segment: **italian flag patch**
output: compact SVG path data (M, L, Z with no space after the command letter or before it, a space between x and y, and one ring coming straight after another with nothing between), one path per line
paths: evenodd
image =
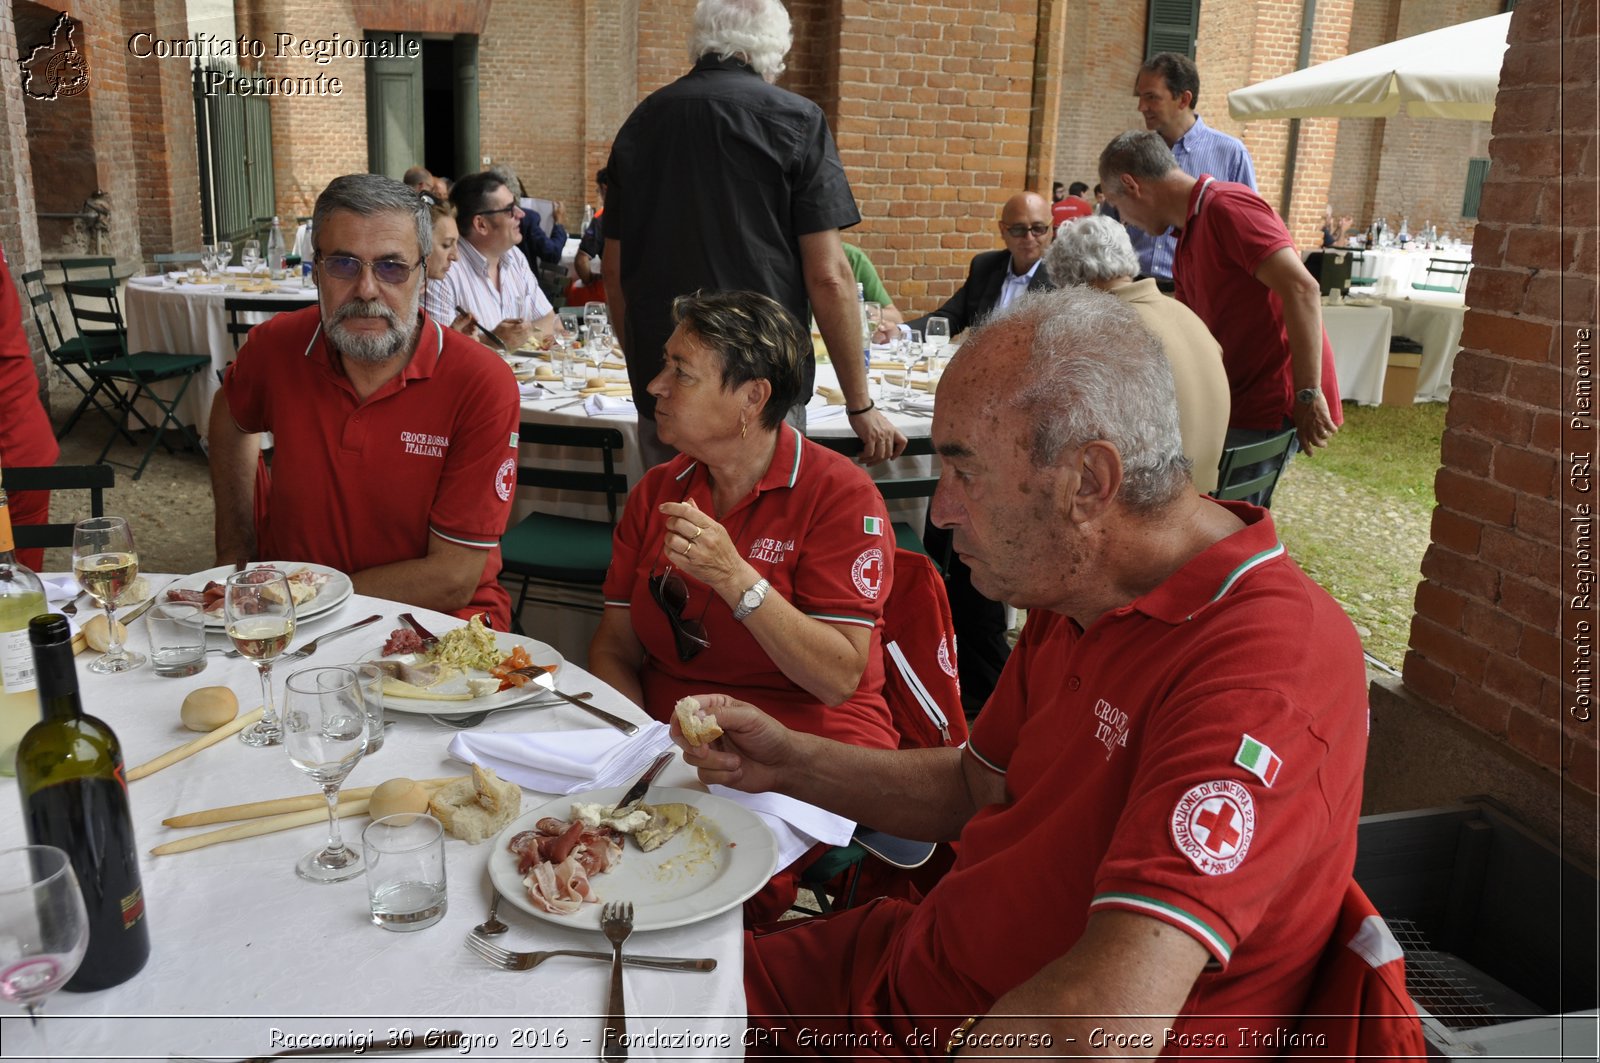
M863 516L863 530L865 534L876 536L882 534L883 526L883 519L872 516Z
M1236 764L1255 775L1268 787L1272 786L1282 765L1281 759L1266 745L1245 734L1234 760Z

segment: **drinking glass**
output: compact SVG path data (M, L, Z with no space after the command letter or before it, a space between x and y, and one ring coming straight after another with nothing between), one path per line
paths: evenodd
M244 242L240 257L241 263L245 270L247 275L253 275L257 265L261 262L260 244L258 240L248 240Z
M287 581L283 573L260 569L229 574L225 584L224 615L229 637L241 654L255 663L259 673L264 712L261 720L238 733L240 740L248 745L256 747L277 745L283 741L280 723L274 707L270 672L273 662L283 653L294 634L296 623L295 610Z
M53 846L35 845L8 849L0 853L0 997L21 1005L27 1012L33 1025L37 1026L45 999L75 974L85 954L90 932L80 887L66 852Z
M99 517L78 522L74 527L73 548L73 569L80 585L104 608L108 626L108 647L106 653L89 665L89 670L98 674L113 674L136 669L146 662L144 655L127 651L124 647L124 632L119 631L113 612L119 595L138 575L138 557L127 519L119 517Z
M362 832L371 922L396 933L423 929L438 923L447 910L447 893L442 824L430 814L402 813L375 819Z
M933 348L934 352L941 352L950 340L950 329L948 319L939 316L929 317L926 323L926 338L928 347Z
M221 260L219 270L224 270L231 264L233 252L233 246L231 241L222 240L217 242L216 246Z
M898 335L891 341L897 362L904 368L904 398L908 402L915 398L915 390L912 385L912 370L915 364L923 358L924 352L922 346L911 341L910 337Z
M342 842L337 813L339 787L366 750L368 723L357 672L347 667L315 667L292 672L286 682L285 705L282 717L283 740L292 763L321 785L328 806L329 836L326 847L309 853L296 862L297 875L315 883L334 883L359 875L365 870L362 855Z

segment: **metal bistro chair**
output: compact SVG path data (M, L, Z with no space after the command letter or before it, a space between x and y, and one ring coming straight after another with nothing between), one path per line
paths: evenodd
M104 514L103 493L114 487L114 469L108 464L41 467L7 467L0 474L0 480L8 492L86 490L90 492L90 517L99 517ZM38 525L18 525L13 528L16 547L24 549L69 547L73 545L74 523L68 522Z
M126 330L116 290L93 284L68 283L63 286L78 332L85 337L117 336L120 348L116 356L87 365L84 370L93 380L106 382L117 396L121 416L135 418L140 425L151 430L152 437L135 469L134 479L139 480L158 443L171 451L163 436L167 426L177 429L191 449L199 450L199 439L192 429L177 417L176 409L193 378L211 363L208 355L183 355L145 351L129 353L126 343ZM163 414L155 425L137 409L140 399L151 401ZM162 396L154 385L175 382L177 391L169 398ZM97 460L104 463L119 434L113 432Z
M874 480L874 484L886 501L919 498L932 498L940 477L935 473L931 475ZM927 549L920 533L905 521L891 521L896 546L930 557L942 572L948 560L948 551L944 551L945 556L935 558ZM858 437L812 437L811 441L836 452L852 458L860 454L863 445ZM936 454L930 436L910 437L902 457L930 456Z
M512 614L514 631L521 633L521 611L527 602L597 611L599 607L531 593L533 583L598 588L604 582L611 558L612 538L620 500L628 491L627 477L615 470L625 442L620 431L612 428L523 423L518 427L521 444L598 449L604 470L600 472L576 471L565 468L518 463L517 481L520 486L604 494L609 518L605 521L559 516L535 510L508 530L501 540L502 573L521 578L520 592Z
M68 434L85 411L93 407L132 442L117 414L120 408L120 397L109 382L91 379L87 385L80 377L88 364L121 354L121 343L115 336L66 336L56 313L54 296L46 287L44 270L40 269L20 274L30 304L33 318L48 358L82 394L80 402L56 434L58 439Z
M1224 449L1219 462L1218 485L1209 496L1222 500L1238 500L1260 497L1262 506L1270 506L1271 494L1289 459L1296 433L1292 428L1263 441Z
M1366 275L1365 254L1364 250L1358 249L1350 250L1351 272L1350 282L1351 286L1371 286L1376 284L1377 280L1375 276Z
M184 252L156 253L152 257L152 262L158 266L188 266L203 262L203 253L198 251Z
M90 256L86 257L62 258L58 263L62 269L64 282L90 285L102 288L116 289L119 283L115 275L116 258L109 256Z
M240 296L229 296L224 299L224 309L227 316L226 327L236 355L242 346L249 331L262 322L245 320L243 315L260 314L270 316L315 305L316 301L314 295L303 299L292 299ZM218 382L222 380L226 367L216 370Z
M1459 294L1463 289L1467 275L1470 271L1470 263L1465 261L1435 258L1431 258L1423 282L1413 282L1411 287L1416 290L1440 293ZM1429 283L1435 273L1455 279L1451 283L1443 284Z

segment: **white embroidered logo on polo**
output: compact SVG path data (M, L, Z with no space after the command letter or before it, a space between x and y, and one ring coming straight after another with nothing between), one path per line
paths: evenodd
M1094 709L1095 727L1094 737L1107 748L1106 760L1109 761L1116 749L1126 747L1128 737L1129 719L1128 715L1103 699L1098 699Z
M884 572L883 553L881 549L874 547L863 551L854 562L852 568L852 580L859 592L869 599L876 600L879 595Z
M747 556L749 560L758 560L775 564L782 563L787 552L794 550L794 539L780 540L768 537L757 537L752 543Z
M431 457L445 457L445 451L450 444L448 437L426 433L402 431L399 437L405 453Z
M1255 813L1252 795L1244 785L1234 780L1215 780L1194 786L1180 797L1173 811L1170 823L1171 837L1177 849L1201 872L1208 875L1221 875L1235 870L1247 855L1255 825Z
M958 678L958 671L952 656L953 640L954 636L942 634L937 653L937 661L942 671L951 678Z
M499 467L495 476L494 488L497 496L503 502L510 500L516 483L516 465L514 459L507 458Z

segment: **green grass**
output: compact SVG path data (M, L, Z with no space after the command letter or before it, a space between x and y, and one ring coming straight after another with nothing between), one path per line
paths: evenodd
M1403 661L1423 553L1427 548L1446 405L1434 403L1407 407L1345 407L1345 424L1330 446L1310 458L1300 454L1290 464L1274 496L1273 515L1290 555L1343 605L1360 632L1369 653L1397 670Z

